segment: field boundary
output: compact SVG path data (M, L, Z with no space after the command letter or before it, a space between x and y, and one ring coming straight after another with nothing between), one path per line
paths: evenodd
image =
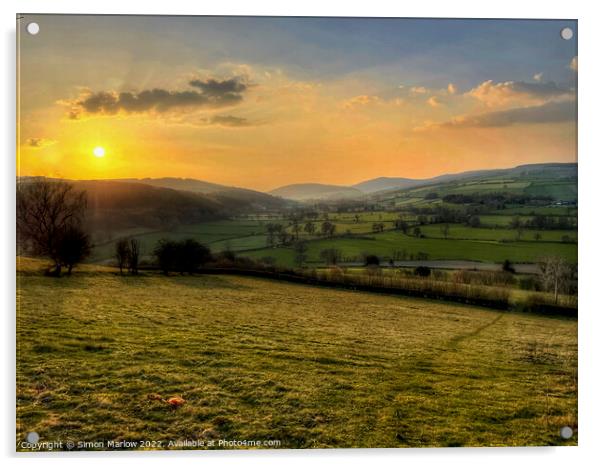
M507 301L502 301L494 299L474 298L463 296L443 295L425 290L418 290L403 288L340 282L286 272L252 269L236 268L206 267L198 271L203 274L218 275L236 275L270 279L300 284L357 291L422 298L441 301L446 301L486 307L497 310L529 312L549 316L559 316L577 318L579 310L570 307L547 305L542 305L527 309L513 305Z

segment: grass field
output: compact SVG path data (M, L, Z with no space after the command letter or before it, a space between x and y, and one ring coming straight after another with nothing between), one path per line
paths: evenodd
M469 239L499 241L509 240L514 241L517 236L517 230L494 228L473 228L458 224L449 224L448 239ZM521 241L537 241L535 238L536 233L540 235L540 241L560 242L565 236L573 241L577 242L577 231L565 230L522 230ZM438 224L434 225L426 225L421 228L422 233L430 238L445 238L442 229L443 225Z
M91 261L96 262L114 258L115 244L119 238L128 236L139 239L143 255L150 255L158 241L163 238L170 238L176 240L186 239L191 237L209 246L212 250L217 251L230 247L234 250L260 248L266 246L265 227L265 221L247 220L241 220L237 219L205 222L191 225L183 225L173 230L167 231L147 231L134 234L117 232L114 239L96 244L92 252Z
M341 250L345 258L360 260L363 253L375 254L383 258L391 257L395 251L405 251L409 254L427 253L429 260L472 260L500 263L507 259L514 262L535 262L547 255L560 255L573 264L577 259L577 244L553 243L560 242L563 236L576 240L577 235L575 230L542 231L524 230L520 241L516 242L517 231L501 228L472 228L457 224L450 225L449 237L445 240L439 224L422 226L421 230L428 238L416 238L397 231L387 231L377 234L372 233L372 222L383 222L386 228L393 228L392 218L397 218L398 214L390 212L361 213L360 223L354 222L354 214L331 214L329 220L337 225L337 232L342 235L348 230L359 237L345 237L323 238L308 235L301 231L300 239L309 238L308 262L323 263L319 256L321 249L336 248ZM280 266L294 266L294 253L290 247L267 248L266 221L236 219L208 222L183 226L171 231L155 231L137 232L131 236L140 241L143 258L151 260L152 251L159 240L163 238L178 240L193 238L205 244L214 252L229 249L254 258L273 257ZM90 261L96 263L105 263L113 260L117 236L112 240L99 243L94 247ZM482 219L488 223L510 221L511 217L501 216L488 216ZM537 232L542 236L540 241L534 240ZM321 222L315 222L317 232ZM287 221L280 219L281 223L288 225ZM290 225L287 230L292 234Z
M481 308L423 300L288 284L233 276L120 276L108 268L81 266L73 276L57 279L40 275L40 262L22 259L18 266L17 321L17 439L34 430L43 440L148 440L165 442L154 448L165 448L170 439L278 440L282 448L313 447L401 447L577 444L577 437L561 441L558 432L565 425L577 428L577 322L573 320L492 311ZM153 394L183 397L187 402L177 409L148 397Z
M500 263L507 259L513 262L535 262L548 255L561 256L571 263L575 263L577 259L577 244L526 241L503 243L495 241L473 240L458 240L430 238L418 238L405 235L397 231L391 231L378 234L371 235L372 239L350 238L341 238L321 239L308 243L308 262L322 262L319 256L321 250L335 248L340 250L344 258L360 260L363 253L374 254L382 258L391 257L394 251L405 251L414 254L421 252L428 254L428 260L472 260ZM264 257L273 257L279 265L289 266L294 263L294 251L289 248L266 248L261 250L245 252L244 255L258 259Z

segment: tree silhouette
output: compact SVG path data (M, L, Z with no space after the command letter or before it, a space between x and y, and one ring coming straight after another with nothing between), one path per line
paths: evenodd
M43 180L31 182L20 182L17 188L16 210L17 238L20 247L38 256L47 257L52 260L54 269L53 274L59 276L63 263L61 256L69 248L65 243L70 239L77 239L81 248L79 256L83 258L85 253L82 225L86 207L86 194L82 191L78 192L73 189L73 184ZM75 265L72 258L79 254L69 255L70 269ZM74 244L73 251L77 249ZM88 238L88 248L90 247Z

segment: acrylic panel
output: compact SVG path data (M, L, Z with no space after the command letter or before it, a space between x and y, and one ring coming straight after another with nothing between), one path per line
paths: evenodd
M397 18L127 16L20 14L17 18L18 53L16 450L21 451L361 448L577 445L577 21Z

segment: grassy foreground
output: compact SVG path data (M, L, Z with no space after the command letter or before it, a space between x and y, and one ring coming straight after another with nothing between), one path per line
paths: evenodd
M562 426L577 427L577 322L573 320L492 311L481 308L416 299L320 288L235 276L119 276L109 269L87 266L62 279L43 277L37 270L41 264L23 259L19 265L17 304L17 442L29 431L39 432L41 440L104 441L111 440L158 441L149 448L169 448L169 440L277 440L281 448L316 447L394 447L528 445L576 444L578 437L563 441L557 433ZM182 396L187 402L176 409L152 397Z

